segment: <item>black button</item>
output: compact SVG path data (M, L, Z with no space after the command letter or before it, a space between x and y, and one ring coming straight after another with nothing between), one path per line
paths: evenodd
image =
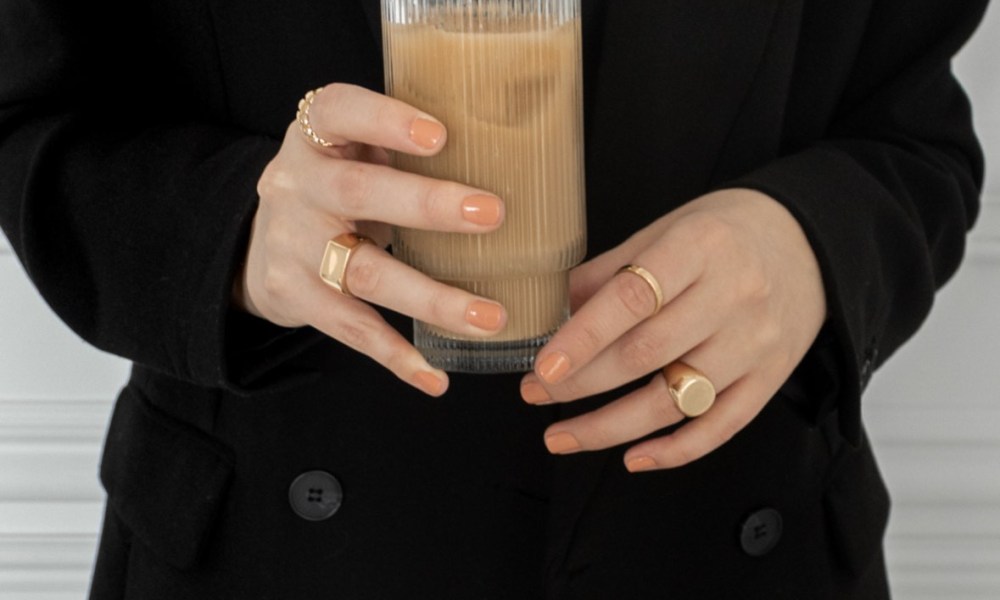
M343 496L342 486L334 476L324 471L310 471L299 475L292 483L289 489L289 499L291 507L298 516L309 521L319 521L327 519L334 515L341 507Z
M781 538L783 525L780 513L773 509L768 508L757 511L744 521L741 531L741 546L748 555L758 557L765 555L775 547Z

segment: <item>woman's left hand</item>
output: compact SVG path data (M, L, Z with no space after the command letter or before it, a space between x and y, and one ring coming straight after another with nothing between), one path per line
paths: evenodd
M631 472L675 467L688 463L720 447L751 422L791 374L817 336L826 316L825 294L817 259L798 222L780 203L760 192L733 188L705 195L660 218L619 246L576 268L570 277L574 315L538 354L535 371L523 378L520 393L530 403L568 402L610 390L655 372L648 384L591 412L551 425L544 436L548 449L557 454L602 449L632 441L685 419L670 397L661 368L679 359L704 373L719 392L715 404L703 415L691 420L671 434L641 442L625 452L625 465ZM654 315L656 300L652 287L639 275L617 271L627 264L642 266L660 283L664 295L662 309Z

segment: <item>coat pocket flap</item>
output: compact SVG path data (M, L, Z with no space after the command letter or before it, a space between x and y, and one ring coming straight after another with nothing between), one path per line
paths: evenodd
M862 436L862 445L856 448L843 441L841 445L841 453L831 470L832 476L828 482L825 497L825 506L828 514L831 538L844 566L854 575L861 576L869 573L870 569L881 564L874 561L880 557L891 505L889 493L879 472L867 438Z
M145 543L151 550L173 566L182 569L192 566L200 552L223 501L232 473L234 462L228 449L199 430L167 415L153 406L132 387L127 387L119 396L110 425L101 465L100 476L112 507L137 539Z

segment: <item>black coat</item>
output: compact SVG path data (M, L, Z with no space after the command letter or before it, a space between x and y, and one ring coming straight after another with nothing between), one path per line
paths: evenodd
M829 309L828 324L794 376L757 419L723 448L683 469L630 476L621 463L622 449L552 459L540 435L559 409L528 407L518 397L518 376L454 376L448 396L434 401L403 385L370 361L309 329L286 331L230 310L228 300L257 200L254 186L306 90L335 80L382 88L377 0L172 0L90 3L0 0L0 222L32 279L61 318L90 343L136 362L114 412L100 474L110 499L93 589L93 598L456 598L831 598L887 598L881 544L889 501L860 424L860 395L873 370L915 331L930 307L934 291L956 270L976 208L983 167L965 96L950 74L949 61L981 19L987 0L584 0L589 234L591 255L607 249L672 208L715 187L756 187L780 200L800 221L821 263ZM339 511L315 522L298 515L333 513L338 497L332 480L298 475L326 471L342 485ZM562 409L574 413L615 396L607 395Z

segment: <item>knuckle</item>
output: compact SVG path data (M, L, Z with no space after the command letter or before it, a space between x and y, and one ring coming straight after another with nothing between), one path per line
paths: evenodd
M754 332L754 338L756 343L759 348L765 349L774 348L783 337L782 327L777 322L772 319L762 319L755 325Z
M761 302L767 299L772 295L773 287L771 280L766 274L762 266L758 264L754 264L749 268L744 269L740 278L739 295L743 298L757 302Z
M382 270L376 262L367 257L353 255L349 265L349 272L344 276L351 293L364 297L369 298L378 294L382 278Z
M589 355L602 348L606 344L601 325L595 322L582 320L578 323L574 323L575 327L563 329L559 334L564 337L568 347L576 349L577 352L583 355Z
M397 120L395 113L395 108L392 102L387 99L380 99L384 101L376 102L374 108L372 117L376 126L381 129L387 129L391 128Z
M687 216L684 221L685 225L684 231L687 238L683 239L684 246L696 250L691 253L692 259L698 261L702 270L706 267L710 256L728 256L730 252L730 247L734 239L734 225L712 214L697 213Z
M673 446L672 451L674 457L674 461L664 461L677 465L686 465L694 462L704 455L697 449L689 444L681 443Z
M353 349L368 354L367 350L379 334L379 329L378 324L367 318L346 321L340 324L337 338L344 344Z
M648 333L634 333L624 341L620 351L621 360L626 367L633 370L646 370L652 368L661 352L663 343L659 338Z
M270 252L282 247L286 244L286 233L283 227L278 223L278 219L272 219L260 234L263 245Z
M271 268L268 268L264 274L261 282L261 286L266 295L270 298L279 299L285 298L290 287L290 277L282 271Z
M448 198L447 194L443 193L440 186L427 183L421 185L417 198L417 208L421 216L431 223L442 223L454 219L449 219Z
M578 334L577 345L587 351L593 351L604 346L604 338L601 327L597 324L583 323Z
M628 272L613 279L615 287L615 292L619 300L634 318L642 320L650 316L655 307L655 294L646 281L639 277Z
M343 83L334 83L324 86L323 91L315 99L311 108L311 113L315 111L319 112L321 117L325 119L328 115L343 112L348 97L351 91L351 86Z
M586 426L577 437L584 448L591 449L602 449L615 445L616 441L613 429L602 422L587 423Z
M426 297L425 309L431 319L435 322L441 324L447 323L453 317L451 307L453 303L449 302L449 295L446 290L439 288L435 286Z
M362 216L361 213L370 201L373 191L373 180L369 168L363 163L352 161L344 161L336 176L335 186L337 195L337 202L347 217Z
M280 195L285 188L288 177L277 159L270 161L265 167L260 177L257 182L256 189L259 198L264 202L268 201Z
M699 213L690 217L692 222L692 231L697 237L698 241L710 247L723 247L729 243L733 238L733 225L729 222L713 214Z
M407 366L413 362L410 358L411 352L415 352L410 345L401 338L389 336L384 336L384 355L373 357L402 379L406 378L408 371Z

